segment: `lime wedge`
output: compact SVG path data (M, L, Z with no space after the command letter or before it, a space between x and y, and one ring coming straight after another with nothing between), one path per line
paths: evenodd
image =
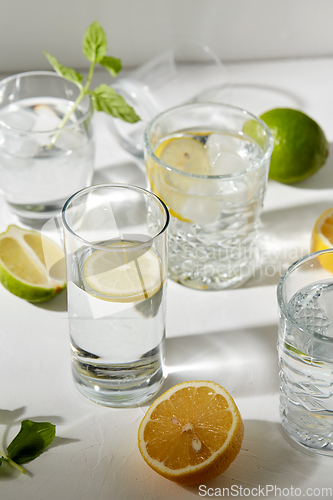
M60 262L64 263L64 252L53 241L32 230L26 230L14 225L10 225L5 232L0 235L0 281L5 288L15 295L28 301L35 302L40 302L48 300L52 298L63 290L66 285L64 274L58 279L50 276L49 270Z
M84 266L84 279L89 286L85 288L87 292L103 300L118 302L138 302L147 299L156 293L162 287L162 281L161 260L152 249L145 249L138 251L133 244L133 251L128 247L129 243L126 242L126 248L118 251L113 251L116 245L112 245L112 250L96 250L91 256L86 259ZM92 290L88 290L90 286Z

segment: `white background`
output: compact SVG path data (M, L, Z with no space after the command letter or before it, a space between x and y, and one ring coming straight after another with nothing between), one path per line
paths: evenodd
M323 56L333 55L333 2L329 0L93 0L2 0L0 14L0 72L5 73L27 70L48 69L48 65L41 50L46 50L56 57L65 65L75 66L78 70L87 66L81 50L81 43L85 29L93 20L98 20L107 32L110 54L122 59L125 66L134 66L139 64L185 37L195 38L214 48L223 62L265 59Z
M97 18L106 30L111 54L122 58L126 66L140 64L184 36L191 36L212 46L226 64L233 88L232 102L258 114L270 107L287 106L300 108L318 121L333 144L333 125L331 113L333 108L333 1L327 0L183 0L173 1L147 0L79 1L2 1L0 16L0 71L4 73L47 68L41 49L48 50L64 64L84 69L85 63L81 51L81 42L85 28ZM209 293L191 290L170 282L168 289L166 358L168 375L163 389L185 380L212 379L224 386L234 398L244 419L245 435L241 453L227 471L208 485L213 488L254 488L269 485L279 488L301 488L306 499L306 488L333 487L332 459L301 451L290 443L282 431L279 414L279 384L276 345L277 339L277 318L276 287L281 271L300 255L309 251L312 227L321 213L333 205L333 148L324 168L309 180L294 186L287 186L269 181L262 221L261 241L267 257L260 272L241 289ZM137 448L137 430L147 406L124 410L101 408L86 401L76 393L71 379L68 329L65 293L48 303L35 305L22 301L0 286L0 450L17 434L21 419L47 420L57 425L57 437L48 451L27 466L29 474L25 477L3 465L0 469L0 500L190 500L199 498L198 487L182 487L161 478L144 463ZM96 114L96 170L94 182L125 182L144 185L145 179L141 162L122 150L111 135L102 114ZM16 221L0 198L0 232ZM268 498L280 497L273 492Z

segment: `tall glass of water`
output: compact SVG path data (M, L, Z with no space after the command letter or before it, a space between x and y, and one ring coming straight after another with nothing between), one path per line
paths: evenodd
M89 185L92 179L94 163L94 147L91 118L92 110L90 97L85 96L72 114L70 111L80 91L78 86L53 72L35 71L15 75L0 81L0 192L14 213L22 219L30 221L47 219L60 212L65 201L73 193Z
M76 387L87 398L103 405L117 407L141 404L155 394L163 381L163 353L165 334L165 318L167 263L167 231L169 215L164 203L153 194L138 187L127 185L112 185L105 184L90 187L80 191L68 199L62 211L67 268L68 306L73 376Z
M280 411L283 427L290 437L305 448L333 456L333 396L332 392L333 380L333 250L323 250L309 255L299 260L290 267L282 277L278 285L277 294L280 311L279 336L278 347L280 371Z
M229 105L214 103L195 103L172 108L160 114L151 121L145 132L145 148L146 168L151 190L165 202L170 212L171 218L169 237L169 274L171 279L189 287L204 290L216 290L238 286L248 279L253 274L257 253L258 226L266 188L270 159L273 147L273 138L267 126L257 117L241 109Z

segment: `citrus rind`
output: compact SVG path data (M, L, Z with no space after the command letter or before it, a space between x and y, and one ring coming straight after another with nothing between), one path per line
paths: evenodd
M85 289L91 294L98 293L101 299L120 302L138 302L147 299L159 291L163 284L161 259L158 256L152 249L145 249L141 252L136 250L133 244L133 250L122 251L119 245L119 251L114 249L116 245L112 245L109 250L97 250L90 256L86 260L84 266L84 279L89 286Z
M0 282L11 293L25 300L32 302L43 302L51 299L61 292L66 286L66 281L62 279L56 280L50 277L45 260L41 255L40 248L37 254L27 242L25 238L42 238L38 232L31 230L26 230L14 225L10 225L5 232L0 235ZM17 253L17 262L8 263L9 261L4 262L3 247L6 245L15 245ZM48 248L54 248L58 258L64 257L61 249L51 240L43 236L43 240L40 240L40 245L42 249L42 241L46 243ZM36 272L37 278L30 280L22 278L21 273L33 276ZM24 270L20 259L20 254L25 264ZM40 281L38 284L38 277L40 277ZM30 272L29 265L31 266Z
M333 208L330 208L323 213L318 219L315 224L312 232L311 241L311 253L324 250L333 249ZM323 255L318 257L321 265L323 268L333 273L333 255Z
M165 478L178 483L186 485L200 484L210 480L218 476L224 472L236 458L241 448L244 432L244 426L241 416L235 403L230 394L217 383L209 381L191 381L175 385L152 403L145 415L140 425L138 433L138 442L140 453L147 464L156 472ZM198 388L207 387L224 397L228 404L227 410L230 410L232 414L232 424L228 431L228 436L223 445L216 451L211 453L211 456L198 465L191 465L178 469L171 469L165 466L162 462L151 457L148 452L144 436L146 425L149 422L154 411L160 404L169 399L172 395L181 390L190 387Z
M274 141L274 147L270 161L269 178L287 184L291 184L303 181L313 175L325 164L329 151L329 145L324 133L320 126L314 120L304 113L296 109L282 108L276 108L262 114L260 118L267 124L271 131Z

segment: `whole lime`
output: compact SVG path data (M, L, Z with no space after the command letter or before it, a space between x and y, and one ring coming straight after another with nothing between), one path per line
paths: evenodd
M302 181L314 174L323 166L329 153L329 145L324 133L320 126L311 118L303 112L294 109L282 108L276 108L264 113L260 117L269 127L274 139L274 147L271 159L269 174L269 178L288 184Z

